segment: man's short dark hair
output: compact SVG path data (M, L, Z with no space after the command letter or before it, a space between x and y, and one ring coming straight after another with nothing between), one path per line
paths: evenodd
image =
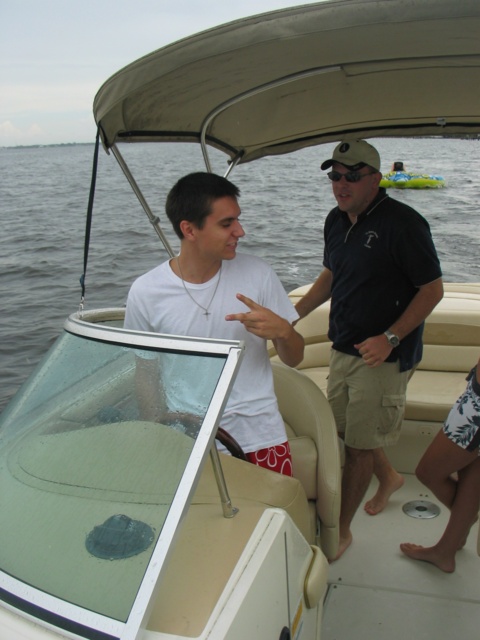
M180 228L181 221L186 220L192 223L199 229L203 228L206 218L212 211L214 201L223 197L239 197L240 193L239 189L227 179L216 174L205 172L197 172L186 175L173 186L168 195L165 208L168 217L177 236L182 240L183 234Z

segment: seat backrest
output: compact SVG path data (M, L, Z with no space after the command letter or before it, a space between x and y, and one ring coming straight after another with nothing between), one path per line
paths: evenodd
M315 383L302 373L279 362L272 362L275 391L280 411L286 425L292 454L293 473L302 483L308 498L315 502L315 509L320 522L320 545L327 558L334 559L338 551L340 502L341 494L341 469L338 437L333 414L327 399Z

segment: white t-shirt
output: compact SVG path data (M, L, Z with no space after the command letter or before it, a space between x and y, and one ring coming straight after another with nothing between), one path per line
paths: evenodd
M210 315L205 316L203 311L185 291L182 281L172 270L168 260L137 279L133 284L128 295L124 328L153 332L223 339L242 340L245 344L245 353L220 424L237 440L246 453L277 445L286 441L286 433L274 393L272 372L266 347L266 341L248 332L240 322L225 320L225 315L250 311L247 307L235 297L237 293L241 293L291 322L299 317L275 272L261 259L251 255L237 254L233 260L223 261L221 270L209 281L201 284L184 283L196 302L209 310ZM194 383L196 397L201 397L201 380L196 376Z

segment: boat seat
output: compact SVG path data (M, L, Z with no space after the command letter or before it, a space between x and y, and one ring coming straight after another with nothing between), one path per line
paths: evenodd
M341 470L338 438L333 414L325 396L315 383L302 373L279 362L272 362L274 385L280 412L284 420L291 449L293 469L293 474L302 484L310 504L311 518L318 544L328 559L335 558L338 550L340 501L341 495Z
M427 421L443 423L453 405L466 387L466 376L477 360L480 347L480 327L466 316L462 318L455 317L441 306L434 311L425 324L423 357L408 385L405 420Z
M424 347L422 360L408 383L405 412L400 439L397 447L389 447L388 454L397 470L406 473L413 473L419 459L444 422L451 408L465 388L467 374L478 359L480 348L480 287L475 283L444 283L444 297L426 320L423 339ZM331 343L327 337L330 305L328 301L295 324L296 328L305 340L304 360L296 368L312 380L318 388L326 395L329 370ZM305 285L290 293L289 297L294 305L309 289L311 285ZM269 343L269 351L272 362L280 362L273 345Z

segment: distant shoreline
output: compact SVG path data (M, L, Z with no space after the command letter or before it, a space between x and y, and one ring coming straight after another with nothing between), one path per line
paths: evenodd
M78 142L62 143L40 144L23 145L7 146L0 146L0 149L10 150L21 149L36 149L52 147L64 147L79 146L92 145L96 143L93 139L92 142L84 142L82 143Z
M96 144L94 140L91 142L76 142L62 143L40 144L5 146L0 146L0 149L6 149L10 150L19 149L35 149L53 147L62 147L83 146ZM439 138L473 140L480 141L480 134L454 134L456 135L434 136L412 136L412 139L416 138L418 139ZM411 138L406 135L407 140Z

